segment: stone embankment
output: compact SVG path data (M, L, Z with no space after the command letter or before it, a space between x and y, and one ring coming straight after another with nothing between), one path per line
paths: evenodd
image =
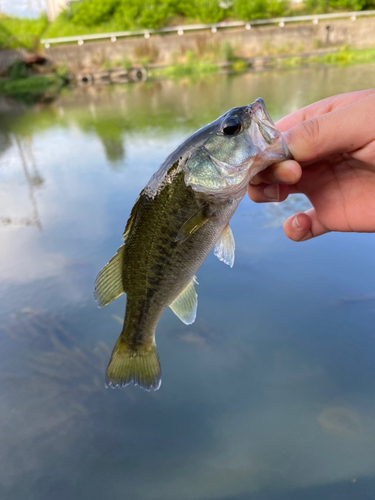
M100 71L106 63L115 65L120 61L126 59L134 64L144 61L156 65L165 65L182 58L189 50L200 56L209 51L219 51L224 44L229 44L236 56L249 59L260 55L267 56L285 54L293 54L310 52L320 49L333 49L345 45L355 48L373 47L375 43L375 18L357 18L357 20L334 20L328 22L287 24L283 27L275 26L258 27L250 30L242 29L234 29L218 30L215 34L210 31L204 32L190 32L180 36L176 34L162 35L153 35L149 38L138 37L119 39L115 42L107 41L87 42L81 45L75 44L52 46L45 49L45 56L53 62L65 64L71 72L77 73L88 71Z

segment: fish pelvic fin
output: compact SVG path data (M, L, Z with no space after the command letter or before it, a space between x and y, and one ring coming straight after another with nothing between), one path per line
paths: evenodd
M193 323L195 321L197 309L198 301L195 286L198 283L195 276L187 286L174 301L173 303L169 305L171 309L182 322L188 325Z
M157 351L156 344L147 345L129 346L124 339L120 336L115 345L106 373L106 388L110 387L114 388L119 387L124 387L133 382L136 385L148 391L153 390L158 390L161 384L161 369Z
M214 255L218 257L218 259L231 267L233 267L235 255L235 243L234 238L228 222L228 224L225 227L218 241L215 246L214 251Z

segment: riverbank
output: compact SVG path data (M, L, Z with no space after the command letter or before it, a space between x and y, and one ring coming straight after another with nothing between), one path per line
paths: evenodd
M286 24L282 26L260 26L247 30L246 26L214 31L210 29L205 30L167 34L153 34L149 37L139 36L84 42L58 45L52 44L44 49L45 56L55 64L65 64L72 73L87 71L102 71L115 66L137 65L160 66L187 63L186 59L189 54L194 54L194 60L214 62L230 60L234 57L244 59L284 55L290 56L313 52L320 49L333 51L343 46L359 49L375 47L374 35L375 29L375 17L353 19L327 20L317 23L311 22Z
M185 60L162 66L150 65L126 70L124 66L105 67L106 71L96 72L85 71L77 74L68 74L65 68L56 66L53 73L43 74L25 75L21 77L0 79L0 94L27 103L54 100L64 86L70 85L91 86L107 84L132 84L150 79L150 80L173 79L173 80L188 79L194 80L203 79L218 73L234 74L272 70L286 70L291 68L311 66L344 66L371 63L375 63L375 48L355 49L344 46L337 49L327 50L318 50L313 52L288 55L283 54L260 56L252 58L240 58L229 52L226 59L214 60L204 55L200 58L189 52L185 55Z
M344 46L334 50L321 50L313 52L289 55L261 56L247 59L235 57L231 60L215 62L202 60L195 60L191 54L185 63L177 63L162 67L149 69L149 78L169 78L173 79L188 78L203 78L208 75L220 72L232 74L254 71L275 70L307 66L335 65L340 66L371 63L375 62L375 48L363 49L352 49Z

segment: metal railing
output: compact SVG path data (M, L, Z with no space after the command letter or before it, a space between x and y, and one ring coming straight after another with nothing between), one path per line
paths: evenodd
M83 45L85 41L102 40L108 39L115 43L118 38L140 36L144 36L147 40L152 35L156 34L175 33L182 36L184 32L210 29L214 33L220 29L242 27L249 30L253 27L270 24L277 24L282 28L288 23L310 21L314 24L318 24L320 20L341 19L350 18L353 22L359 17L375 15L375 10L362 11L350 12L328 14L285 17L253 20L248 22L242 21L224 22L208 24L203 24L185 25L169 27L158 29L147 29L135 31L128 31L72 36L42 39L41 42L47 49L52 44L56 44L72 42L76 42L80 45Z

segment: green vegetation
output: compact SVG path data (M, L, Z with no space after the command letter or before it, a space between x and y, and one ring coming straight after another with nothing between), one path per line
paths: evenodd
M197 62L176 63L161 69L156 70L152 71L150 76L155 77L162 78L166 78L179 79L187 77L191 79L198 79L211 74L217 73L220 67L215 63L207 61L195 61Z
M38 47L40 38L47 28L48 26L48 22L46 16L42 16L37 19L27 19L3 16L0 19L0 49L8 49L24 47L30 50L34 50Z
M306 8L309 13L322 13L329 12L333 10L339 10L358 11L371 9L375 9L375 0L306 0Z
M362 10L375 8L375 0L307 0L302 4L292 5L289 0L83 0L79 2L71 2L69 8L60 14L54 22L47 26L45 19L33 21L40 26L44 26L43 38L48 38L96 33L143 29L154 29L177 24L204 23L214 23L229 19L247 20L299 14L308 14L349 10ZM35 29L34 35L38 36L42 33Z
M236 19L247 20L289 15L303 11L307 13L326 12L341 10L359 10L375 8L375 0L306 0L306 3L293 8L289 0L83 0L79 2L72 2L69 10L62 14L59 24L74 25L80 30L84 26L92 31L100 26L104 29L110 27L116 30L127 30L143 28L158 28L172 24L181 24L193 22L214 23L227 19Z
M61 13L52 23L48 23L47 18L43 15L37 19L22 19L0 15L0 48L13 48L24 47L30 50L37 48L40 38L48 38L128 30L147 29L154 29L177 24L204 23L214 23L229 19L247 20L299 14L308 14L349 10L362 10L375 8L375 0L305 0L304 4L292 5L289 0L83 0L79 2L71 2L69 8Z
M289 68L310 65L345 65L358 64L375 63L375 49L371 48L367 49L351 49L347 47L342 47L336 52L323 55L312 55L307 57L299 56L294 56L277 59L273 59L270 63L270 66L280 68Z
M64 80L58 75L39 75L26 78L9 79L0 81L0 94L2 95L9 96L28 103L36 102L36 101L53 99L58 93L64 84Z
M288 10L288 0L236 0L233 6L233 12L236 17L243 20L256 19L271 17L278 17L286 14Z
M266 68L284 69L304 66L321 65L343 65L375 63L375 49L351 49L347 47L343 47L338 50L329 54L305 56L299 55L295 55L288 57L272 57L266 63ZM206 58L200 58L197 54L189 53L184 62L175 63L167 67L150 71L150 78L166 78L179 79L186 78L194 80L216 73L220 70L220 65L213 61ZM248 60L233 57L232 61L227 59L229 64L226 67L229 72L236 73L240 73L248 70L250 66Z
M39 46L40 38L137 29L142 28L156 28L167 25L197 22L218 22L224 19L234 18L243 20L291 14L289 0L83 0L79 2L72 2L69 8L61 13L54 22L49 24L45 16L35 19L21 19L0 15L0 49L17 48L21 47L37 51ZM228 41L222 43L204 40L197 42L196 50L177 54L173 64L165 68L153 69L149 68L149 76L157 78L181 78L198 79L219 72L223 62L227 62L226 68L235 73L246 71L250 65L247 60L236 56L237 48ZM0 94L31 102L42 99L54 98L66 81L67 68L30 68L23 61L13 64L7 73L8 79L0 80ZM266 65L275 68L288 68L306 65L327 64L350 64L375 62L375 49L356 50L345 47L331 54L303 57L303 45L294 47L289 45L274 47L270 42L262 48L262 56L267 54L273 57ZM135 62L147 66L158 59L157 48L145 40L136 47L132 61L127 57L117 61L105 59L99 63L106 70L122 67L129 71ZM375 7L375 0L306 0L299 12L325 12L337 9L348 9L357 10ZM289 57L277 57L282 54L289 54ZM54 74L40 74L52 70Z

